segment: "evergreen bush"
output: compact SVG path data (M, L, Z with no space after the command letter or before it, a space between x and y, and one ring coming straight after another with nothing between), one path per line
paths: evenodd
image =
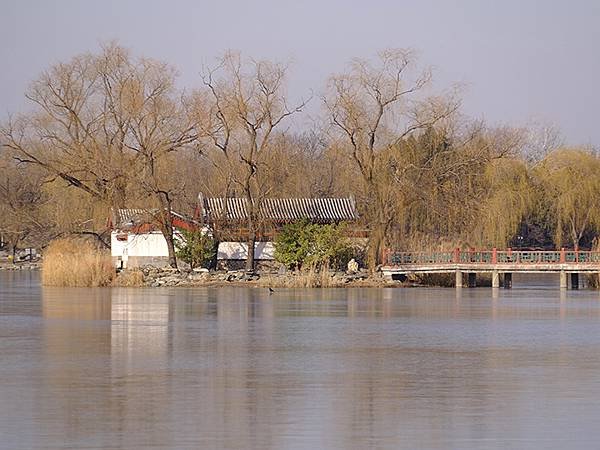
M191 266L191 268L202 267L209 268L215 259L216 255L217 245L213 238L199 231L191 231L181 230L182 239L175 240L177 257Z
M345 234L345 224L329 224L323 225L311 223L306 220L303 220L285 225L275 240L275 260L292 269L313 268L319 269L327 266L336 269L344 268L347 263L352 256L353 250L348 241Z

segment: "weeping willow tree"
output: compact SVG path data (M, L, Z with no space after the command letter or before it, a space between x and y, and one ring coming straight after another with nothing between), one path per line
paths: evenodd
M596 233L600 228L600 160L595 154L581 149L562 149L551 153L534 169L534 175L538 184L538 213L552 229L554 236L554 242L559 247L569 243L575 248L579 247L583 238L586 233Z
M402 232L404 236L405 245L416 248L435 247L442 241L459 241L459 230L463 230L471 220L472 209L469 204L471 199L476 197L479 190L477 181L478 173L483 169L483 158L468 154L470 150L458 143L457 137L452 135L450 130L430 128L418 136L412 136L405 140L395 155L396 180L399 190L403 192L404 227Z
M489 162L484 170L483 183L487 188L487 194L481 203L476 227L474 231L479 245L484 246L505 247L515 234L529 210L532 203L532 189L526 165L522 161L515 159L500 159Z
M402 248L419 249L446 249L458 246L504 246L514 235L529 204L528 177L525 165L513 158L518 142L509 133L486 129L479 124L470 124L469 128L458 130L450 127L431 127L417 136L412 136L402 142L402 147L394 154L393 165L396 169L395 183L402 194L396 197L402 204L399 208L402 221L397 232L397 240Z

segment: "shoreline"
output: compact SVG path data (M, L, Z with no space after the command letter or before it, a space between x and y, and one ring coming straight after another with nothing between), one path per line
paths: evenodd
M123 270L117 273L111 285L106 287L227 287L286 288L305 288L309 287L320 288L368 287L376 288L385 287L416 287L424 285L408 281L403 282L387 280L380 276L372 276L365 270L352 274L343 272L313 273L291 272L282 273L260 271L250 272L243 270L215 271L183 269L175 269L168 267L159 267L146 266L146 267ZM23 262L14 264L0 264L0 271L11 272L42 272L41 262Z
M453 280L441 278L429 278L420 279L411 275L407 280L403 281L384 279L380 272L372 276L364 269L356 273L336 272L317 273L292 272L278 273L271 271L246 272L245 270L219 271L209 271L205 269L175 269L168 267L159 268L147 266L142 268L123 270L117 273L111 284L100 286L85 286L45 285L51 287L121 287L144 288L169 287L186 287L212 288L231 287L269 289L288 289L315 288L320 289L339 288L454 288ZM0 272L36 272L42 274L41 262L23 262L15 264L0 264ZM491 279L482 278L476 287L491 288ZM583 289L597 290L596 285L586 284Z
M329 271L322 273L285 271L287 272L262 271L248 272L244 270L229 270L209 271L205 269L175 269L168 267L145 266L140 268L127 269L117 272L111 284L102 287L136 287L143 288L166 287L202 287L206 288L237 287L273 289L290 288L397 288L441 287L446 288L454 287L454 278L426 277L422 278L411 276L406 281L401 281L385 279L379 271L373 275L364 269L354 273ZM42 272L40 261L11 264L0 264L0 271L13 272ZM491 280L484 278L479 280L478 287L491 287Z
M0 271L41 271L41 263L37 262L32 263L28 262L21 262L23 263L7 264L0 264Z
M146 267L138 269L126 270L119 273L115 279L114 286L132 287L136 286L143 287L223 287L227 286L267 288L332 288L355 287L407 287L413 283L387 280L380 276L372 276L365 271L354 273L337 272L315 273L289 272L284 273L264 272L247 272L243 270L233 271L215 271L163 268Z

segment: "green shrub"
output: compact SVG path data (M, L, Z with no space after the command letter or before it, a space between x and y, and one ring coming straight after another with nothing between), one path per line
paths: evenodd
M275 240L275 259L289 268L296 269L302 269L303 267L320 268L326 265L333 268L343 268L352 256L352 249L345 235L345 224L329 224L325 225L313 224L305 220L285 225Z
M204 234L200 231L191 231L181 230L182 239L175 242L177 250L176 251L177 257L189 264L192 269L198 267L210 267L215 258L217 245L213 238Z

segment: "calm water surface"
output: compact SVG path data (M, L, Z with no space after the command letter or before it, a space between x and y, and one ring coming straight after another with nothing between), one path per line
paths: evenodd
M307 449L330 448L474 449L521 448L559 449L600 448L600 293L593 291L559 291L553 278L526 285L517 279L513 290L469 289L385 289L279 290L271 296L264 289L244 288L196 289L85 289L41 288L36 273L0 273L0 447L8 449L53 448L206 448Z

